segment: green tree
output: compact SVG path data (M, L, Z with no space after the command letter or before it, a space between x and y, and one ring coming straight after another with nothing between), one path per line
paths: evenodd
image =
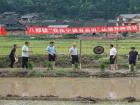
M23 14L33 12L45 13L46 18L54 19L52 18L59 19L85 19L102 18L109 19L114 18L120 14L135 13L140 13L140 8L139 3L140 5L140 0L0 0L0 11L1 13L7 11L14 11Z

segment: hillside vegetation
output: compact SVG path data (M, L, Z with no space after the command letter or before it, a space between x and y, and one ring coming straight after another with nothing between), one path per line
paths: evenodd
M140 0L0 0L0 13L7 11L12 11L17 12L21 14L29 13L34 12L43 13L46 18L53 19L53 18L56 19L85 19L102 18L109 19L114 18L120 14L127 13L138 13L140 12L140 8L139 3L140 5Z

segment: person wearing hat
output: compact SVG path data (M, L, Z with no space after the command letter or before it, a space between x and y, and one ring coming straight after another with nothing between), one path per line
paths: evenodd
M76 44L77 43L73 43L71 48L69 50L69 57L70 55L72 62L71 60L72 65L72 69L75 70L79 69L78 68L79 61L78 54L78 50Z
M132 68L132 64L133 66L133 70L136 70L136 62L138 59L138 53L135 49L135 47L131 47L131 49L128 56L129 64L129 69L131 72Z
M54 43L55 42L51 41L48 46L47 48L48 56L48 62L49 60L48 67L48 71L49 69L53 70L55 66L56 54L56 49L54 45Z

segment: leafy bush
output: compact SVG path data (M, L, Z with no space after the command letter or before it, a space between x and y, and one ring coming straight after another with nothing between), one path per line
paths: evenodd
M101 58L99 59L100 67L99 65L101 72L104 72L106 67L109 63L109 59L107 57L105 58Z
M28 68L29 70L33 70L33 62L30 61L28 64Z

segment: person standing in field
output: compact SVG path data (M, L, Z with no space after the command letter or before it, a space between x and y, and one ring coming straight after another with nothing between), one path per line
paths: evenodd
M49 60L48 67L48 71L49 69L54 70L56 58L56 49L54 45L54 43L55 42L51 41L48 46L47 48L48 56L48 62Z
M10 62L10 66L9 64L10 68L13 68L14 67L14 63L15 63L17 59L16 58L16 53L17 45L15 43L9 55Z
M115 63L117 55L117 51L113 44L110 44L110 68L111 70L115 70L117 67L117 65Z
M69 49L69 55L71 58L72 68L73 70L77 70L78 68L79 61L78 54L78 49L76 43L73 43L72 47Z
M132 66L133 66L133 70L136 70L136 63L138 59L138 53L135 49L135 47L131 47L131 49L128 56L129 64L129 70L131 71L132 70Z
M24 68L28 69L28 65L29 55L30 50L29 49L29 42L26 41L24 46L22 48L22 66L23 70Z

